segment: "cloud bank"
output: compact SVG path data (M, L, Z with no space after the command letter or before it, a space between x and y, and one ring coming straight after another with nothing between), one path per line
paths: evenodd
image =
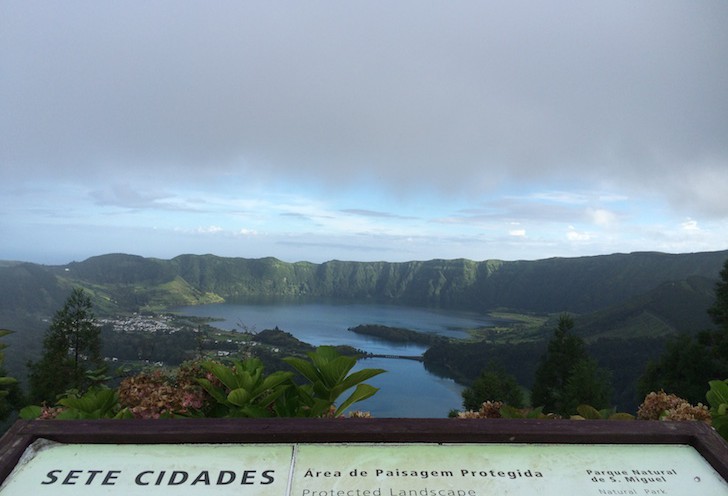
M9 0L0 4L0 167L8 217L14 211L10 199L40 184L71 185L98 207L195 211L209 207L211 191L244 197L272 190L303 191L318 198L350 191L352 202L330 209L352 221L428 218L414 207L397 210L390 203L411 204L428 197L444 203L466 200L470 210L428 215L432 223L469 222L500 216L504 223L564 215L576 206L539 197L536 209L529 194L614 194L635 204L645 200L683 217L728 223L728 29L728 3L721 1L505 2L286 2L41 2ZM607 230L638 214L610 201L579 203L580 216ZM530 226L511 226L503 235L525 241L535 232ZM563 237L583 243L591 239L585 232L567 229ZM251 224L242 228L266 232Z

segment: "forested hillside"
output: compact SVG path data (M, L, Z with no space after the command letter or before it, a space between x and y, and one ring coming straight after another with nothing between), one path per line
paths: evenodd
M61 304L71 286L83 286L95 297L94 303L103 311L135 311L172 305L201 303L262 296L301 296L379 301L422 306L454 307L478 311L506 308L520 311L545 313L566 311L581 314L604 310L627 304L633 306L646 305L655 311L676 312L675 302L691 307L709 302L712 286L728 253L724 251L690 254L637 253L575 258L557 258L534 261L502 261L438 260L397 263L332 261L321 264L304 262L288 263L272 258L254 259L226 258L209 255L182 255L168 261L121 254L104 255L62 266L47 266L25 263L0 265L0 311L19 310L36 314L49 314ZM687 295L689 304L682 298Z
M406 305L455 308L481 312L506 311L547 317L566 312L573 314L577 330L596 359L611 370L617 387L616 398L626 405L634 395L634 378L640 375L647 361L661 353L666 336L683 332L694 333L712 326L707 311L714 300L714 288L728 251L690 254L640 253L530 261L502 261L438 260L397 263L332 261L320 264L304 262L288 263L273 258L253 259L219 257L211 255L182 255L168 261L123 254L104 255L58 267L16 262L0 262L0 327L18 331L3 340L19 353L7 354L7 367L21 375L26 361L37 353L49 317L59 308L73 287L81 287L91 296L96 315L168 310L176 306L259 298L302 298L381 302ZM543 351L545 327L491 338L474 343L441 341L432 346L425 357L427 365L468 384L489 362L502 362L526 387L530 384L537 357Z

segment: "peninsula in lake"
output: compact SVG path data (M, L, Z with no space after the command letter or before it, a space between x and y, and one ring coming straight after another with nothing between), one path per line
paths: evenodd
M477 330L466 340L435 339L418 329L379 328L363 321L357 331L392 340L416 340L430 349L424 355L425 365L466 385L489 363L499 359L518 366L507 366L525 385L553 327L553 316L566 311L575 317L575 327L588 345L591 355L613 372L615 383L632 382L649 359L661 353L666 338L681 333L693 333L713 327L707 312L715 298L714 289L728 251L682 254L670 254L649 252L573 258L554 258L534 261L468 260L434 260L397 263L332 261L319 264L304 262L289 263L273 258L252 259L219 257L212 255L183 255L167 260L123 254L104 255L62 265L44 265L20 262L0 262L0 327L17 331L4 339L17 353L7 354L6 363L9 371L24 371L24 364L38 352L48 318L63 304L71 287L82 287L91 295L97 316L107 315L162 312L184 305L265 300L350 302L451 309L490 315L510 324Z

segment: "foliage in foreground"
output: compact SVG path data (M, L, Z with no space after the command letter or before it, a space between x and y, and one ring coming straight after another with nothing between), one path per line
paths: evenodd
M707 407L701 403L693 405L685 399L673 394L668 394L663 391L648 393L637 412L637 418L643 420L685 421L696 420L711 423L711 416Z
M74 390L67 393L53 407L35 405L21 409L21 417L27 419L167 418L192 417L339 417L352 405L374 395L379 390L363 382L385 371L381 369L364 369L350 373L356 362L356 358L340 355L334 347L323 346L308 354L308 360L297 358L286 359L308 382L302 385L295 383L293 372L278 371L265 375L263 363L258 359L235 360L227 364L209 360L184 364L175 375L167 375L159 371L144 373L124 379L117 390L102 386L90 387L83 395ZM352 389L351 393L337 406L340 397Z
M663 391L651 392L646 395L635 416L624 412L617 412L615 408L598 410L591 405L583 404L577 408L578 414L569 416L571 420L635 420L662 421L700 421L711 425L724 439L728 440L728 379L723 381L717 380L709 382L710 390L705 394L710 407L700 403L694 405L674 394L668 394ZM556 413L545 413L543 407L531 408L517 408L500 401L486 401L476 410L467 410L450 415L460 419L496 419L503 418L558 419L563 417Z
M709 382L710 390L707 392L706 397L710 405L710 412L712 419L712 425L721 436L728 440L728 379L723 381L717 380Z

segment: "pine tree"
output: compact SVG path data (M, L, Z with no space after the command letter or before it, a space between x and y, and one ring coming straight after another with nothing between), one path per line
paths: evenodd
M598 409L609 407L611 392L608 374L597 367L596 363L589 357L582 339L572 334L574 323L570 316L562 315L552 338L536 372L531 395L531 404L535 406L544 406L544 411L567 416L573 414L579 404L586 403Z
M87 386L86 372L100 365L100 329L95 322L90 299L82 289L74 289L62 308L56 312L44 338L42 356L39 362L29 364L30 370L29 378L32 400L54 402L57 396L71 389L81 390Z
M578 362L571 371L564 388L564 406L562 414L573 414L581 403L593 406L599 410L610 406L613 392L610 375L605 369L598 367L596 360L589 358L585 358Z
M470 387L464 389L462 393L464 410L478 411L482 404L487 401L500 401L513 407L520 408L523 406L523 393L516 379L512 376L506 373L501 369L484 370Z
M663 390L668 393L676 395L687 400L691 403L704 402L709 381L717 378L713 367L710 346L706 340L710 339L712 333L701 333L697 339L693 336L684 334L673 337L667 341L665 349L658 359L649 362L638 382L638 393L640 402L648 393Z

